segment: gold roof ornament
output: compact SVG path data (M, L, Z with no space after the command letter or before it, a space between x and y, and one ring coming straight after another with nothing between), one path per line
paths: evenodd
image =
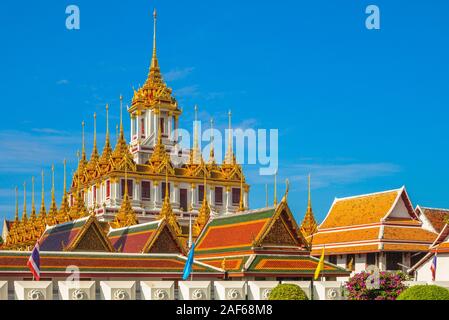
M211 118L210 123L211 136L210 141L210 152L208 161L207 166L208 170L210 171L218 169L218 167L216 163L214 147L215 138L214 135L214 120L215 119Z
M109 171L110 167L109 168L112 152L112 148L110 142L109 121L109 106L110 105L106 104L106 138L102 153L100 158L99 161L98 161L101 173L103 174Z
M42 183L41 190L41 205L38 218L45 226L46 222L46 215L45 200L44 181L44 170L42 170L41 173L41 179Z
M78 163L78 167L76 171L76 177L77 175L76 183L86 183L85 179L86 167L88 163L87 160L85 150L85 137L84 133L85 123L86 122L82 121L82 148L81 159L78 155L79 160Z
M96 121L96 113L94 113L94 137L92 153L89 161L87 165L87 169L90 178L95 178L95 177L97 166L99 159L99 155L97 147L97 140Z
M199 210L198 216L193 226L193 232L195 237L196 237L200 234L202 230L209 220L211 211L207 199L207 184L206 175L204 178L204 191L202 205Z
M138 220L136 214L133 209L129 198L128 185L128 174L126 166L125 169L125 176L124 191L124 195L121 206L118 213L115 216L114 221L110 222L110 226L115 229L118 228L126 227L138 224Z
M13 245L17 242L19 225L20 224L19 217L19 213L18 192L18 188L16 185L15 190L15 217L6 239L6 245L5 243L6 248L11 249Z
M83 217L87 215L87 210L85 206L84 200L80 189L80 184L81 184L79 175L77 175L77 180L75 196L74 203L70 208L69 213L70 220L74 220ZM79 152L77 152L77 155L79 159Z
M227 149L223 163L221 166L221 169L223 177L228 180L234 179L235 180L239 179L240 181L240 176L243 175L241 166L237 163L235 155L233 151L233 145L232 122L232 113L229 109L228 116L228 144Z
M67 192L66 181L67 180L66 175L66 166L67 162L65 158L64 160L64 183L63 196L61 204L58 215L57 216L57 221L58 223L62 223L70 221L69 210L70 210L69 205Z
M224 160L224 164L228 165L232 165L235 164L235 157L233 151L233 143L232 124L232 114L231 110L229 110L228 115L228 144L227 149Z
M308 237L317 232L318 226L313 213L311 201L311 182L310 184L311 177L309 173L308 180L308 204L306 213L304 218L300 227L301 231L305 237Z
M198 107L199 106L195 105L194 110L195 117L194 122L194 136L193 147L191 155L192 155L189 163L198 165L203 162L202 155L199 145L198 123Z
M27 214L26 197L26 183L25 181L23 185L24 189L24 194L23 192L24 198L23 208L22 217L22 222L25 223L26 223L28 219Z
M158 132L157 141L154 147L153 153L147 163L151 166L150 167L151 171L158 174L162 173L164 170L169 172L170 174L174 174L174 171L169 154L168 154L162 141L162 134L160 125L158 125ZM159 124L159 118L158 121Z
M33 175L32 180L32 207L31 211L30 218L31 221L35 221L37 216L36 215L35 198L35 179Z
M165 219L176 235L180 235L182 234L182 230L177 220L177 218L172 209L170 202L169 188L168 185L169 185L168 180L168 173L166 170L165 179L165 195L161 210L158 219Z
M274 206L277 206L277 175L278 173L277 168L274 174Z
M112 154L112 158L115 170L123 170L125 166L135 172L135 164L124 135L123 118L123 98L120 94L120 132L118 140L114 150Z
M51 203L47 216L47 224L49 225L53 225L57 224L57 220L56 219L58 212L55 196L54 170L54 166L53 164L51 168L52 174L52 182L51 199Z
M154 22L153 45L153 51L150 66L149 73L145 84L136 91L135 89L130 110L132 113L136 110L151 109L155 109L163 106L163 108L172 111L179 116L181 112L178 107L177 101L172 95L172 89L167 86L163 79L159 64L157 57L156 43L157 25L157 14L155 9L153 15Z
M14 223L20 222L19 221L19 211L18 194L18 188L16 185L15 190L15 197L16 201L15 216Z
M194 129L193 147L190 151L190 155L188 164L186 166L188 176L199 176L203 175L204 176L208 175L208 172L204 162L199 144L198 121L197 115L198 113L198 108L195 104L195 115L194 126L193 131Z
M243 196L244 195L243 190L243 175L241 175L240 184L240 194L239 207L238 211L241 212L245 211L244 201Z

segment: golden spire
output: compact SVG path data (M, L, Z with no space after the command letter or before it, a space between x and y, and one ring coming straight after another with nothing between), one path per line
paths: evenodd
M311 176L309 173L308 178L308 204L307 211L311 211L312 210L311 201L311 185L310 181Z
M112 228L117 228L126 227L138 224L138 220L130 202L128 191L128 175L127 166L125 166L125 177L124 196L119 211L116 215L113 222L110 223Z
M242 173L240 180L240 194L239 207L238 211L240 212L245 211L244 203L243 198L243 175Z
M160 113L161 112L157 113L158 117L157 121L158 125L158 134L157 141L155 145L152 153L148 162L153 168L157 173L160 173L164 167L164 165L167 172L168 168L171 161L169 155L166 151L165 147L162 142L162 133L160 123Z
M36 219L36 215L35 198L35 179L33 175L32 180L32 208L30 216L31 220L35 220Z
M123 97L124 96L120 95L120 139L124 139L124 135L123 118Z
M228 145L224 161L224 163L228 164L232 164L234 159L233 150L232 130L232 113L229 109L228 116Z
M193 164L197 165L202 163L202 158L201 151L199 147L199 143L198 124L198 107L199 106L195 105L194 110L195 114L194 127L194 136L193 147L192 149L190 163Z
M96 136L97 138L96 124L96 120L97 116L96 115L96 111L94 114L94 140L93 149L96 150L97 148L97 143Z
M112 152L111 144L110 143L109 122L109 106L110 105L106 104L106 138L103 150L101 156L99 160L99 164L102 171L104 172L108 165Z
M305 237L306 237L310 236L316 232L318 227L316 222L312 208L311 199L311 184L310 179L311 177L309 173L308 180L308 204L306 213L301 225L301 231Z
M97 116L95 112L94 114L94 137L93 148L91 157L91 161L93 159L98 159L97 139L97 132L96 127L97 129L96 122Z
M124 133L123 120L123 98L121 94L120 96L120 134L116 145L112 155L116 168L120 164L122 160L127 161L125 159L133 161L132 160L132 156L127 143L125 139Z
M53 164L51 168L52 174L52 180L51 201L50 209L49 210L48 215L51 220L55 219L58 212L58 210L55 197L55 179L54 170L54 166Z
M109 145L110 136L109 131L109 106L110 105L106 104L106 109L105 107L106 111L106 139L105 146L108 145Z
M157 13L155 8L153 12L154 23L153 40L153 52L152 57L150 70L156 68L158 68L158 62L156 54L156 42L157 24Z
M18 188L16 185L15 190L15 198L16 202L15 215L15 220L13 220L17 223L19 220L19 207L18 192Z
M46 215L45 200L44 182L44 170L42 170L41 173L42 186L41 187L41 208L40 206L39 216L41 219L45 219Z
M166 170L165 175L165 195L161 210L158 219L165 219L170 226L172 227L174 232L178 235L182 234L182 230L172 209L170 202L169 190L168 185L168 170Z
M265 184L266 201L266 207L270 206L269 205L269 202L268 197L269 199L268 194L268 184Z
M278 174L277 169L274 174L274 206L278 205L277 204L277 172Z
M78 173L77 178L76 193L75 197L75 201L74 205L71 206L69 212L69 218L73 220L83 217L87 214L87 211L85 207L84 200L81 193L80 186L81 182L80 180L80 176ZM78 150L77 154L78 160L80 157L79 151Z
M214 148L214 120L215 119L211 118L210 123L211 129L210 152L209 161L209 165L215 165L216 161L215 159Z
M64 222L70 220L68 214L70 208L69 207L68 199L67 194L66 179L67 181L66 174L66 164L67 162L65 158L64 160L64 177L63 196L58 217L59 223Z
M82 160L85 161L86 161L85 144L85 123L86 122L82 121Z
M209 220L210 216L210 208L207 199L207 178L205 174L204 176L204 181L203 200L202 205L200 209L199 210L198 216L193 226L193 232L195 236L198 236L202 230Z
M24 189L24 200L23 209L22 218L22 222L26 222L28 220L27 215L26 198L26 183L25 181L23 185Z

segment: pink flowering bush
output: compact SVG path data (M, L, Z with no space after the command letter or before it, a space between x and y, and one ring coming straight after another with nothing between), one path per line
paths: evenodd
M379 289L371 288L367 288L368 278L371 274L366 272L363 272L356 274L348 280L345 284L346 293L349 300L395 300L406 288L403 282L407 280L406 275L400 272L396 273L390 272L380 272L379 285Z

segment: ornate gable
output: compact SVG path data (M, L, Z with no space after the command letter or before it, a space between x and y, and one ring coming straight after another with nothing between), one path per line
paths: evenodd
M308 244L301 232L288 206L286 199L284 198L277 207L269 223L266 225L264 230L255 242L255 246L268 246L272 245L279 246L297 246L307 248Z
M148 242L143 250L143 253L178 253L185 254L185 251L181 243L179 242L177 237L171 229L169 225L164 221L159 227L157 231L154 236L150 238Z
M115 251L105 233L95 217L90 216L84 225L80 230L78 234L68 246L63 250L68 251L77 251L90 252L88 251L114 252Z

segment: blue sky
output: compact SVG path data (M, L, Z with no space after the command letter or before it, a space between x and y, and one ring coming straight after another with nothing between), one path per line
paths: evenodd
M289 178L291 182L290 204L296 216L302 218L306 205L306 174L312 173L313 205L317 217L321 222L334 198L395 188L406 185L413 203L435 207L449 207L449 144L447 139L449 95L449 56L447 15L449 4L446 0L422 1L287 1L145 1L141 0L125 1L19 1L5 0L0 3L0 86L2 111L0 134L0 215L12 216L14 208L14 186L39 176L41 168L46 169L46 189L50 189L50 165L56 163L58 201L62 190L62 162L65 157L69 160L69 171L75 168L76 150L80 148L82 119L87 121L88 154L92 138L92 114L97 111L100 148L104 138L104 104L111 103L111 127L118 123L118 98L121 93L128 102L132 97L132 89L145 81L152 48L152 9L158 8L158 55L161 67L183 108L182 126L191 128L194 104L200 105L200 119L207 121L213 116L219 126L225 126L227 109L232 108L235 127L279 128L279 181ZM251 186L250 205L254 208L265 204L265 183L272 183L272 177L257 177L257 167L247 165L246 169ZM81 30L71 32L65 28L65 7L70 4L79 5L81 12ZM381 14L381 30L367 30L365 8L370 4L378 4ZM280 183L281 194L285 186Z

